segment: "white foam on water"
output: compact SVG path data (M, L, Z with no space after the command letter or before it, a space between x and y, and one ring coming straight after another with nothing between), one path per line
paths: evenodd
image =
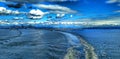
M85 59L99 59L97 55L94 50L95 50L93 46L87 42L81 37L79 35L79 37L69 33L61 32L64 34L71 39L69 39L69 44L70 42L72 46L73 45L80 46L80 42L84 47L85 55ZM71 53L69 51L71 50L68 50L69 53ZM72 54L74 55L74 53ZM74 51L74 50L73 49L73 51ZM76 57L74 57L74 58L75 58ZM68 55L69 55L69 54L68 54Z

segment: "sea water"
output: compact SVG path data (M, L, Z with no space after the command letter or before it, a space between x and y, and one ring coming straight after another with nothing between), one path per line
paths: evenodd
M97 53L99 59L119 59L120 57L120 29L83 29L85 30L80 30L82 31L78 30L74 32L79 33L79 35L83 37L84 39L85 40L95 48L95 52Z
M72 59L70 58L75 59L85 59L84 56L84 54L82 46L79 39L77 39L77 37L71 34L58 31L54 31L38 29L0 29L0 59Z

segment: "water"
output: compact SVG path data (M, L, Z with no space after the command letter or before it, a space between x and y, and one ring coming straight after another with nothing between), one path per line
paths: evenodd
M119 59L120 57L120 42L119 44L120 38L120 29L91 29L77 30L72 31L80 35L75 35L70 33L58 31L43 30L37 29L0 29L0 59Z
M120 42L119 44L120 40L120 35L119 37L120 33L120 29L87 29L80 31L75 31L80 34L84 39L85 40L88 42L94 47L97 54L99 58L100 59L119 59L120 57Z
M68 59L66 58L71 59L68 57L71 57L75 59L79 59L84 58L84 52L80 52L83 51L83 49L81 45L79 40L74 36L69 34L56 31L43 30L31 29L18 29L20 30L14 29L0 29L0 38L1 36L0 41L0 59ZM76 38L77 42L77 44L74 40L73 42L74 38ZM83 55L83 57L79 57L82 56L83 53Z

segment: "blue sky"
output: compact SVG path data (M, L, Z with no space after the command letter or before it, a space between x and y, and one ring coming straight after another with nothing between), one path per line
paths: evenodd
M52 5L57 5L68 8L72 10L77 11L77 12L73 14L74 16L74 18L70 18L72 19L76 18L74 19L83 18L94 18L94 17L96 18L99 17L97 18L101 17L105 17L103 18L110 16L116 16L117 13L117 17L120 13L118 12L114 12L120 10L120 6L118 6L119 2L113 3L107 3L105 2L109 0L82 0L74 1L68 0L70 1L60 2L56 1L58 2L40 2L37 4ZM35 6L33 6L35 4L30 3L26 3L25 5L20 8L13 8L7 7L5 3L1 2L3 3L0 3L0 6L3 7L4 7L11 10L17 10L21 11L28 12L32 9L39 9L43 11L44 12L50 11L48 10L50 9L40 8L39 8ZM29 7L32 6L32 7L30 10L28 7ZM66 14L68 15L72 14L70 13L71 14ZM64 16L67 17L69 16ZM55 16L54 14L53 16ZM26 7L27 5L27 8Z
M76 2L72 3L74 2L68 3L70 2L64 3L58 3L61 5L67 6L73 9L78 11L79 14L83 14L82 15L87 17L88 15L88 17L91 16L106 15L114 14L114 10L115 11L120 9L120 6L116 5L119 3L108 4L107 5L106 0L81 0L78 2Z
M53 24L55 24L56 27L62 26L65 27L69 26L74 27L74 25L79 27L80 26L98 26L107 25L116 26L120 25L120 0L73 0L75 1L67 0L54 0L54 2L50 0L37 0L39 2L35 4L36 0L32 0L27 1L21 0L8 0L6 1L0 0L0 24L8 26L9 25L19 25L23 24L25 25L32 24L32 25L37 23L39 27L40 23L38 22L41 22L43 24L52 22L51 24L54 26ZM61 25L58 23L57 24L59 25L56 25L55 22L59 22L65 22L67 26ZM14 8L19 5L19 4L22 5L20 8ZM8 6L6 5L12 5L12 7ZM75 25L78 24L80 25ZM54 22L52 21L56 21ZM15 1L17 2L14 2ZM71 23L72 22L74 23Z

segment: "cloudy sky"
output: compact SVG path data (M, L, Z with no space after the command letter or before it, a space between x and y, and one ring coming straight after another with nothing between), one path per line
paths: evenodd
M27 3L25 2L29 3L33 3L44 2L60 2L73 1L79 1L77 0L0 0L3 1L11 1L16 2L20 2L25 3L23 2Z
M49 12L58 14L57 13L73 14L77 14L73 17L76 18L89 18L94 17L98 18L102 17L105 18L113 16L119 16L120 12L120 0L0 0L1 2L3 1L5 2L3 3L1 3L0 7L4 7L11 10L11 9L13 10L17 10L23 12L28 12L32 9L39 9L44 12ZM22 5L20 8L13 8L17 6L14 5L14 7L9 7L6 5L7 4L11 4L8 2L12 2L14 1L18 3L21 3L22 2L21 6ZM5 5L4 3L6 3Z

